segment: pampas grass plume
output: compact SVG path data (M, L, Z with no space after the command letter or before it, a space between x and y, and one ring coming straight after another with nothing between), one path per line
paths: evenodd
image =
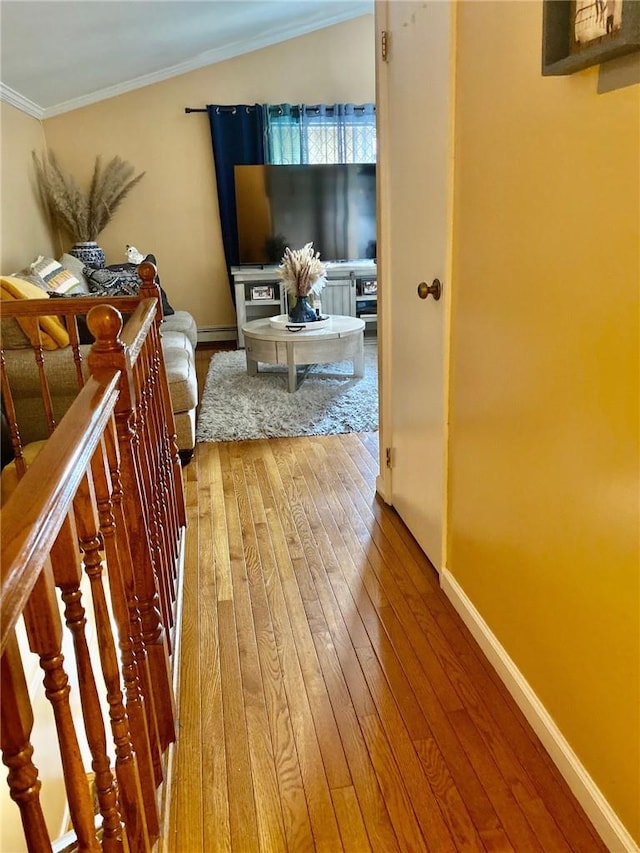
M73 242L85 242L94 241L109 222L124 199L145 174L145 171L134 176L135 169L131 164L115 155L104 167L101 156L97 156L88 194L82 190L73 177L64 173L52 151L45 152L40 160L35 151L32 153L41 200L52 224L69 235Z

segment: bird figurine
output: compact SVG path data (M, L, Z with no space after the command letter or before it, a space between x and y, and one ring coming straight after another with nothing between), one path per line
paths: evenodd
M126 245L126 257L129 263L139 264L144 261L145 256L140 253L135 246Z

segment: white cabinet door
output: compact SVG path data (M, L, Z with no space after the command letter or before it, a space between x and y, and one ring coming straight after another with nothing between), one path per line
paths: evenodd
M321 292L320 296L323 314L350 316L355 316L355 282L352 278L351 279L329 280Z

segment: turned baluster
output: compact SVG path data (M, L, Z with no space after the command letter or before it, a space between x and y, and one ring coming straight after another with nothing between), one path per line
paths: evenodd
M151 456L145 413L146 400L143 393L144 385L140 378L141 372L141 359L138 358L132 368L132 376L137 404L135 411L135 428L130 442L139 479L145 523L148 533L152 571L154 578L154 585L157 595L156 604L160 611L163 629L167 627L164 592L162 586L162 552L159 541L159 532L154 507L156 485ZM169 653L170 638L166 631L163 636ZM141 612L145 613L145 601L141 600ZM145 637L147 623L144 619L145 625Z
M52 707L59 743L69 810L80 851L99 851L100 847L95 832L93 808L88 784L75 729L69 701L70 688L61 651L62 628L50 563L48 561L35 584L24 612L24 619L31 651L39 656L40 665L44 672L45 694Z
M173 476L169 454L159 377L158 360L154 355L155 351L150 339L145 354L148 364L149 383L151 390L152 413L157 444L157 466L160 483L158 508L165 552L166 585L169 597L170 608L169 609L170 625L173 625L173 604L175 600L175 584L179 539L175 490L171 483Z
M135 586L133 564L122 497L119 452L115 424L111 425L104 436L111 483L111 505L117 537L116 560L108 563L110 579L113 571L115 584L122 586L127 608L128 632L124 623L125 614L122 615L123 625L119 632L128 711L130 719L135 748L139 758L141 779L144 784L147 777L152 782L150 790L154 790L155 778L153 768L156 763L152 755L160 762L155 692L143 632L143 628ZM110 548L112 544L111 530L107 527L103 533L105 547ZM117 564L119 572L114 572Z
M154 351L157 355L159 376L165 416L166 427L177 494L176 504L179 515L180 525L186 527L186 509L178 444L172 405L161 346L159 329L162 318L162 303L160 291L156 283L157 270L155 266L148 262L143 262L138 268L138 274L143 282L140 291L141 297L153 296L157 299L158 309L156 316L156 324L153 337Z
M167 487L167 502L171 515L172 520L171 524L174 558L178 556L179 550L180 528L185 524L184 515L184 497L181 466L178 458L178 467L174 470L174 452L165 411L165 400L163 392L166 380L166 376L162 354L161 339L158 328L152 330L153 339L150 339L150 351L152 358L152 371L154 387L156 391L154 395L154 406L160 425L162 456L162 465ZM176 559L172 565L177 566ZM182 512L179 510L182 502Z
M162 395L162 410L168 413L165 430L165 452L167 456L168 470L170 470L175 491L175 503L177 527L186 527L186 508L183 478L173 412L165 363L162 352L160 331L157 327L154 331L154 350L157 367L158 385Z
M154 491L154 509L161 537L163 584L167 601L166 612L167 626L171 627L173 623L172 603L173 599L173 576L172 565L174 561L173 546L171 542L172 531L169 521L169 514L167 490L162 415L158 405L160 397L156 375L155 361L152 354L150 335L141 354L143 362L143 373L147 404L146 415L151 437L151 447L153 451L153 462L157 485Z
M4 352L0 349L0 372L3 403L8 424L14 458L17 474L19 479L23 476L26 471L26 465L24 460L22 443L17 422L16 412L10 385L6 372L6 365Z
M86 616L80 588L82 576L78 548L78 535L74 527L72 516L68 516L59 533L51 552L51 559L56 587L60 589L65 608L65 621L72 635L77 668L79 689L86 736L92 757L92 765L100 810L103 820L103 850L109 853L118 853L123 850L122 829L118 803L118 797L106 749L106 735L99 698L86 636ZM104 624L109 618L101 585L102 596L92 588L99 650L102 661L108 642L107 631ZM98 554L97 578L98 584L101 571ZM85 488L81 497L86 500L90 498Z
M135 570L134 581L154 694L158 732L162 750L175 740L175 717L174 700L171 682L166 637L159 610L159 601L150 543L143 510L144 493L138 472L140 460L136 456L135 427L135 391L132 380L132 369L124 346L118 338L122 327L122 319L118 312L108 306L95 306L88 314L88 326L96 339L88 358L90 370L97 375L104 369L121 371L120 390L115 417L120 455L120 467L123 498L127 502L126 515L132 561ZM162 768L154 761L157 782L162 779ZM149 730L153 734L153 720Z
M34 720L16 635L12 629L0 663L0 689L2 700L0 704L0 746L2 750L2 760L9 770L7 779L11 797L19 807L27 849L33 853L52 850L50 840L39 798L41 783L38 777L38 771L32 762L33 749L30 740Z
M171 623L166 585L166 550L163 546L162 525L158 510L160 483L157 461L157 443L149 404L150 392L147 369L146 346L143 346L134 367L135 388L139 404L138 408L137 431L138 445L142 464L146 514L152 546L153 562L160 595L160 604L165 627L169 628ZM166 640L170 653L170 636L167 631Z
M56 423L53 404L45 368L44 352L39 327L36 319L31 318L34 323L34 330L30 337L38 373L45 416L50 434L55 430Z
M98 512L100 533L107 559L110 595L114 617L118 628L122 658L122 673L127 695L127 712L123 707L115 650L111 643L106 677L112 729L116 746L116 770L120 784L121 798L126 819L128 838L135 849L146 850L149 843L149 833L154 840L159 835L159 822L155 794L155 781L149 735L134 655L126 593L123 577L122 563L130 560L124 519L118 528L113 510L108 462L104 448L100 447L92 462L93 481ZM89 542L97 538L92 519L87 519L87 527L80 530ZM132 741L137 752L132 752ZM91 563L95 558L87 556Z

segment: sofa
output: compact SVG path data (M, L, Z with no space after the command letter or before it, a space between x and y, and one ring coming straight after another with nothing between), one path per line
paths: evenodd
M55 320L55 297L67 296L92 297L106 301L117 295L133 295L140 283L136 265L127 263L92 271L71 255L63 255L60 260L37 258L30 266L11 276L0 276L0 294L3 300L21 298L42 298L43 294L51 299L53 316L42 320ZM195 417L198 400L198 391L195 366L195 350L197 343L197 328L193 317L186 311L173 309L157 277L162 299L164 316L160 326L162 348L174 416L178 447L183 464L189 462L195 446ZM47 438L48 430L36 360L22 321L3 317L1 325L2 348L22 444L38 441ZM45 369L52 392L54 413L57 423L67 410L77 393L78 383L72 349L64 335L54 323L41 324ZM87 329L79 322L80 346L83 373L87 375L86 356L93 340ZM155 257L150 255L145 258L155 264Z

